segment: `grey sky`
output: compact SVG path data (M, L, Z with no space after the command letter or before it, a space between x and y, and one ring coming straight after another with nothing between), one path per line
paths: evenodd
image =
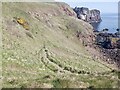
M56 1L69 3L68 4L72 7L78 6L83 7L87 7L91 9L95 9L93 8L98 9L103 13L117 13L118 11L118 4L119 0L73 0L75 1L71 0L54 0Z
M101 13L117 13L118 11L118 2L66 2L72 7L78 6L81 7L87 7L91 9L97 9L101 11Z

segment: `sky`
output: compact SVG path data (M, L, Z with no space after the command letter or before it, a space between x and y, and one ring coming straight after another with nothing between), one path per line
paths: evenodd
M5 1L9 1L16 2L17 1L19 2L22 1L20 2L25 1L29 2L27 1L34 2L48 2L52 1L53 3L53 1L60 2L66 2L67 3L73 8L77 6L82 7L88 7L90 9L97 9L101 11L101 13L118 13L118 3L120 0L1 0L5 2Z
M119 0L82 0L84 1L80 0L73 0L75 1L71 0L55 0L61 2L65 2L69 4L71 7L77 7L75 6L82 7L88 7L90 9L97 9L101 11L101 13L104 13L102 14L107 13L118 13L118 4Z
M117 13L118 11L118 3L116 2L73 2L75 3L71 2L66 2L72 7L77 7L75 6L82 7L88 7L90 9L97 9L101 11L101 13Z
M74 0L75 3L76 2L119 2L120 0ZM73 0L55 0L55 1L68 2L72 2Z

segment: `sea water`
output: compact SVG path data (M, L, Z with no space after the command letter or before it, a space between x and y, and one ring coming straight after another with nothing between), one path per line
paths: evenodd
M118 14L116 13L103 13L105 14L101 14L102 22L98 23L92 23L92 24L94 28L94 30L101 31L106 28L110 30L107 32L111 33L115 33L117 28L118 28Z

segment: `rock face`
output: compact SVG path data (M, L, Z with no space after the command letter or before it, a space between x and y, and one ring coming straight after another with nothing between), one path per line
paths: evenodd
M85 7L80 7L82 8L78 7L76 7L73 9L76 13L78 18L88 22L90 23L97 22L101 22L101 20L100 11L96 9L90 10L89 9Z
M97 45L99 45L103 47L104 48L108 49L112 49L119 48L120 50L119 44L120 46L120 38L119 37L114 35L115 34L109 33L100 33L96 34L96 39Z

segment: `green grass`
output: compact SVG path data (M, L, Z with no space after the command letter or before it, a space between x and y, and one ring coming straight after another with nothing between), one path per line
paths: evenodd
M53 87L58 88L63 87L61 88L68 87L87 87L91 86L98 87L117 87L117 74L113 72L112 74L110 68L115 68L110 65L109 66L104 62L102 62L94 61L92 57L82 44L76 37L75 32L80 31L82 35L84 35L93 34L92 29L92 27L88 24L82 21L76 20L75 17L70 17L60 8L62 5L70 9L69 6L63 3L3 3L2 9L3 13L3 33L2 37L3 45L2 55L3 77L3 87L17 87L21 88L26 87ZM23 27L18 24L13 22L13 17L21 17L25 19L29 24L30 26L30 30L26 31ZM89 74L83 73L78 74L79 71L91 72ZM34 13L39 13L37 14L41 15L36 18L35 19ZM103 73L110 75L109 77L105 76L101 76ZM30 12L33 14L28 14L28 12ZM109 73L105 73L106 72L111 72ZM11 10L13 11L11 14ZM50 14L50 16L46 15ZM114 77L116 78L111 78Z

